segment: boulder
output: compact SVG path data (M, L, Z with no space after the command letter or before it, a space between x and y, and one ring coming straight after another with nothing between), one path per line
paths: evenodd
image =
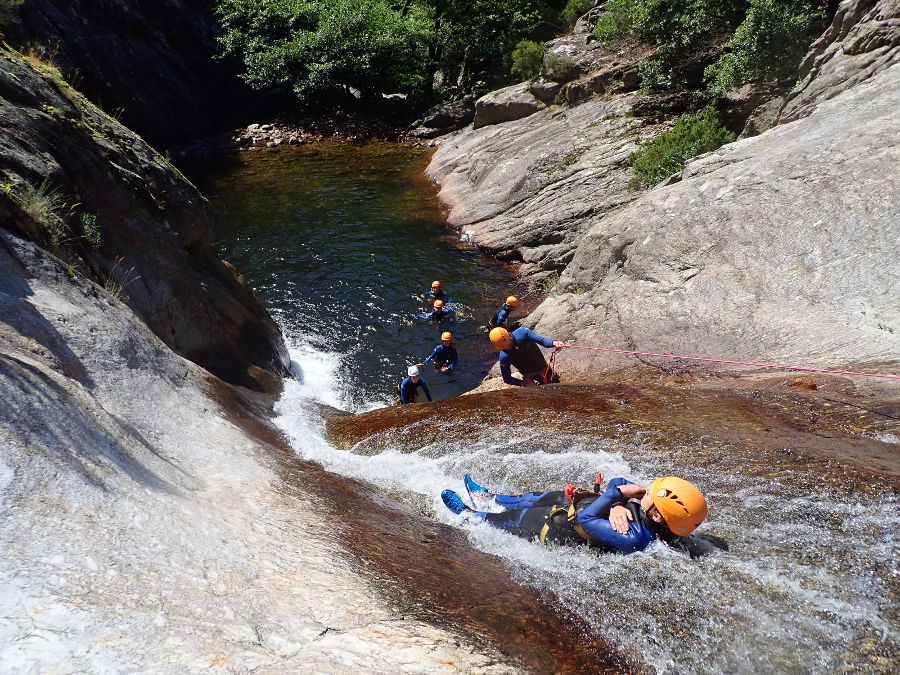
M527 83L521 83L489 93L478 99L475 104L474 129L524 118L546 107L544 103L532 94Z

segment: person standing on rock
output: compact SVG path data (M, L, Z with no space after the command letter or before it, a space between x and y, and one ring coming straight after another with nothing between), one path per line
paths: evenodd
M452 345L452 341L453 337L451 333L446 331L441 334L441 344L435 347L432 353L418 366L422 367L428 363L432 363L435 370L440 373L451 374L458 361L458 355L456 350Z
M490 330L489 337L494 346L499 349L498 359L503 380L506 384L517 386L530 386L559 381L558 375L549 368L543 355L537 346L539 344L548 348L562 348L562 344L549 338L545 338L524 327L520 327L511 332L501 326ZM511 366L515 366L522 375L522 379L512 378Z
M519 300L514 296L508 296L498 312L492 318L489 323L491 328L500 327L510 330L518 328L518 323L510 321L510 316L511 310L517 306Z
M421 378L419 369L416 365L408 367L408 376L404 379L398 387L398 394L401 404L417 403L418 390L421 388L424 392L429 402L431 402L432 398L426 382Z
M455 491L446 490L441 493L442 500L451 511L488 524L520 537L545 544L586 545L607 552L631 553L643 550L655 540L659 540L694 557L719 549L727 549L727 544L717 537L709 535L688 536L701 524L708 514L708 508L704 495L696 486L681 478L670 476L654 479L649 489L622 478L611 479L606 490L600 491L600 475L592 491L569 485L563 490L517 495L493 494L466 474L463 479L470 498L478 510L470 508Z

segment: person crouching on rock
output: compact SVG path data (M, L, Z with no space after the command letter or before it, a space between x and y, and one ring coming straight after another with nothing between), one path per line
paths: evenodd
M452 308L445 308L445 303L441 300L436 300L434 303L434 309L428 317L429 320L435 323L440 323L449 317L449 315L453 312Z
M561 348L562 343L543 337L522 326L511 332L501 327L495 327L489 333L490 340L499 351L498 359L503 380L506 384L518 386L528 386L560 381L558 376L549 369L546 360L536 344L546 347ZM516 366L524 379L512 378L511 366Z
M448 295L443 291L440 280L436 280L432 282L430 291L426 295L433 300L440 300L444 302L448 302Z
M511 330L518 327L518 322L512 322L510 316L511 310L517 306L519 300L514 296L508 296L498 311L489 322L490 328L501 327Z
M520 537L547 544L586 545L608 552L632 553L643 550L657 539L693 556L707 553L716 548L727 548L727 544L716 537L682 539L692 533L708 515L708 508L704 495L696 486L681 478L670 476L655 479L649 489L622 478L613 478L604 492L584 490L568 484L565 490L519 495L492 494L488 489L479 485L467 473L464 479L469 496L476 508L470 508L455 491L445 490L441 495L443 502L452 512L476 519Z
M441 335L441 344L435 347L432 353L418 366L422 367L428 363L432 363L435 370L440 373L451 374L458 361L458 355L456 350L452 345L452 333L444 331Z
M429 402L431 402L432 398L426 382L420 376L420 372L418 367L414 365L408 368L408 377L404 378L398 388L398 394L401 404L417 403L418 391L420 387L424 392Z

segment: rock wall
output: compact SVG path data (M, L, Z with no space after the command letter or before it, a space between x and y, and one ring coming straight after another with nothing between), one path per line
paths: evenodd
M746 360L777 360L811 365L895 371L900 367L900 319L895 301L900 270L897 241L898 201L898 67L900 35L897 0L848 0L841 4L832 26L813 47L801 70L801 83L784 99L768 103L754 121L757 131L779 122L770 132L726 146L687 165L684 172L645 194L626 190L631 173L624 160L640 139L659 134L660 127L642 126L628 113L636 101L632 93L603 94L575 107L543 110L523 119L447 137L429 169L441 185L441 197L451 206L450 223L474 233L474 240L487 249L524 262L526 274L566 267L557 286L527 321L542 334L573 343ZM630 368L686 369L690 364L565 350L557 357L561 372L571 378ZM554 180L538 180L540 163L559 156Z
M0 225L42 244L66 261L70 274L89 278L122 298L169 347L225 380L259 390L278 390L277 376L287 374L288 358L277 327L234 269L218 259L211 247L213 220L205 199L180 173L136 135L106 115L69 87L54 68L39 62L29 63L13 52L0 55L0 184ZM83 230L84 218L94 218L95 238L92 243Z
M897 244L900 185L895 169L900 161L900 117L900 66L895 66L819 105L809 117L774 128L759 136L734 143L687 164L679 183L657 188L591 227L549 298L530 317L539 333L573 343L754 361L765 360L824 367L897 371L900 367L900 317L896 300L900 266ZM565 349L559 357L560 371L572 373L646 365L620 357ZM649 365L667 368L687 366L649 359Z
M191 139L215 129L225 122L234 108L246 105L251 91L238 79L236 63L216 60L218 29L212 11L215 2L210 0L26 0L18 9L20 22L11 35L19 43L40 45L89 98L110 113L116 113L125 124L158 147Z

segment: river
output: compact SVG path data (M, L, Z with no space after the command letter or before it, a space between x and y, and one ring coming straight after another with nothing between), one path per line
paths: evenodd
M404 146L377 144L357 146L336 142L304 147L244 153L193 176L215 207L224 226L219 243L225 257L235 263L280 321L303 376L286 384L277 419L299 455L343 475L364 479L426 514L466 530L473 546L504 558L514 579L538 589L581 617L635 660L664 673L777 673L896 672L900 659L898 547L896 535L900 509L896 495L855 494L852 488L811 490L815 476L793 481L785 469L766 478L717 469L714 457L674 444L668 456L645 452L640 438L624 435L621 440L503 425L486 426L477 442L447 437L408 453L392 447L373 455L337 450L323 438L315 402L360 412L388 403L406 365L427 355L439 331L412 317L424 307L420 295L434 277L442 280L458 303L459 317L453 328L463 360L454 378L427 374L437 399L455 396L480 381L493 359L481 326L515 282L510 270L465 247L443 224L432 186L422 176L423 154ZM679 473L703 486L713 508L702 530L726 537L732 551L693 561L660 545L633 556L597 555L586 550L547 549L459 519L445 510L438 495L445 488L461 489L465 471L499 491L515 492L572 482L590 484L596 471L644 482L661 473ZM399 433L416 434L415 425Z

